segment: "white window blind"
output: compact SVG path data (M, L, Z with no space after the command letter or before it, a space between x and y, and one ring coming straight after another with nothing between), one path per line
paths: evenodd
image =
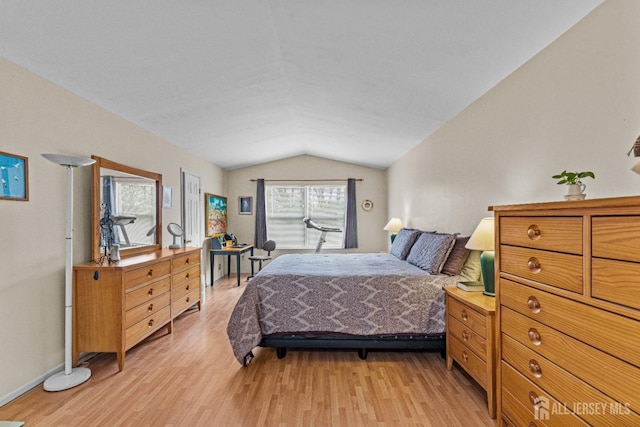
M285 249L315 249L321 232L315 229L307 228L303 221L304 218L309 218L315 223L321 226L344 229L345 223L346 201L346 185L308 185L304 186L286 185L268 185L265 187L266 203L267 234L268 239L276 241L278 247ZM326 241L322 248L341 248L343 232L331 232L326 234Z
M131 245L141 245L152 244L155 238L154 235L149 235L150 230L155 226L155 195L155 183L142 183L136 180L131 180L124 178L114 178L114 185L118 188L115 192L117 196L111 214L117 216L121 215L135 217L133 222L125 225L127 236ZM121 244L124 236L120 235Z

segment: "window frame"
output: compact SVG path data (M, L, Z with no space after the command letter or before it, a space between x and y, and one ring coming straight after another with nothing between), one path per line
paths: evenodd
M303 250L315 249L317 245L321 232L315 229L307 228L303 221L304 218L309 218L320 225L331 227L336 227L342 230L340 233L327 233L325 242L322 248L335 250L344 248L344 234L346 223L347 195L347 188L346 184L278 184L272 185L270 184L265 186L266 219L267 229L267 238L278 242L278 249ZM304 235L302 244L290 244L286 243L287 240L278 235L274 236L270 222L274 218L272 205L273 203L273 190L282 188L301 189L302 193L303 212L301 217L289 220L291 225L297 224L298 219ZM342 204L340 215L333 216L328 221L324 218L309 216L314 208L318 209L318 206L314 206L310 197L313 189L337 189L341 194L341 200L338 202Z

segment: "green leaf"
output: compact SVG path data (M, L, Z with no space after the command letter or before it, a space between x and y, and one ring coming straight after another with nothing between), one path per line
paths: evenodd
M582 172L579 174L579 178L591 177L591 178L595 179L595 176L593 172L588 171L586 172Z

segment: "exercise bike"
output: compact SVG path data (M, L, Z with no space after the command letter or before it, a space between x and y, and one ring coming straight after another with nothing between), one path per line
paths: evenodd
M326 240L326 236L327 232L339 232L343 231L339 228L334 228L326 227L318 225L312 221L308 218L304 218L303 221L306 225L307 228L312 228L321 231L320 237L316 246L315 253L319 253L321 249L323 244Z

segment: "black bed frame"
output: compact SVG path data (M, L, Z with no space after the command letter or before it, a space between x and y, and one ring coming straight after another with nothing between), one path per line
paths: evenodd
M295 349L357 349L360 359L366 359L369 349L404 350L439 350L444 359L446 355L446 337L444 333L432 335L421 335L417 336L411 335L376 337L359 337L355 336L337 337L326 336L316 337L307 337L300 335L290 335L264 336L258 346L275 348L279 359L285 358L288 348Z

